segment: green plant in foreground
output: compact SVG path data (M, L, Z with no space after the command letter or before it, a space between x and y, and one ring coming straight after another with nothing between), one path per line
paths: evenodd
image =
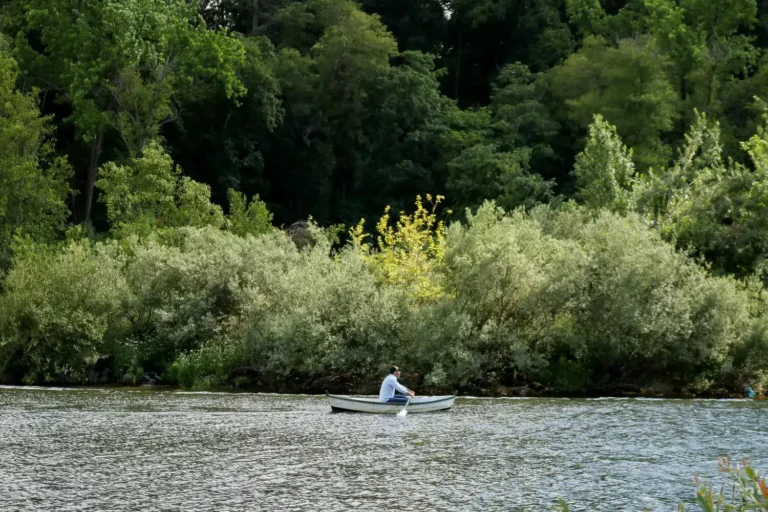
M740 464L733 464L729 455L717 459L719 471L728 475L732 483L730 497L726 496L724 484L717 492L707 480L695 476L695 483L697 487L697 496L695 502L702 512L735 512L768 511L768 488L765 478L761 478L760 473L752 467L752 460L742 459ZM559 497L557 505L552 506L552 510L559 512L569 512L570 508L565 500ZM681 502L678 506L678 512L685 512L686 508Z
M730 500L726 495L723 485L718 492L704 479L695 478L698 489L696 501L702 511L707 512L731 512L768 511L768 489L765 478L761 478L760 473L752 467L751 460L742 459L741 463L734 465L729 456L718 459L719 471L728 474L733 483ZM684 512L685 509L681 503L679 510Z

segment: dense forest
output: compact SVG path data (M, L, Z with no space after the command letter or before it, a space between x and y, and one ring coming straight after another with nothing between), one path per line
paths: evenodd
M229 386L298 391L371 391L393 361L405 366L405 381L420 390L499 391L511 387L561 393L721 394L768 384L768 1L748 0L2 0L0 15L0 382L140 384L145 378L191 387Z

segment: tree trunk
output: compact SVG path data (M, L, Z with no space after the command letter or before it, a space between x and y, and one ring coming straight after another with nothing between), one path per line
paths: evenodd
M259 22L260 6L259 4L260 0L252 0L252 23L251 28L250 35L256 35L259 26Z
M94 139L92 143L90 160L86 180L84 193L83 216L83 220L89 221L91 216L95 182L97 178L99 162L103 143L104 135L101 131Z
M462 70L461 68L462 64L462 44L463 46L462 30L460 26L458 28L457 44L456 65L455 73L454 94L454 99L459 102L461 74Z
M687 82L685 73L681 73L680 82L680 97L682 100L686 100L688 96L687 91Z

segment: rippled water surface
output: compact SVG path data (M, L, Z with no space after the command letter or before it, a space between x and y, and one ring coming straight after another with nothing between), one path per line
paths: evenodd
M0 510L422 510L502 510L543 511L559 497L567 499L575 510L674 510L678 499L693 497L692 474L716 475L716 456L751 454L757 467L768 472L768 403L743 401L504 399L459 399L453 411L400 417L331 413L324 397L110 390L0 389Z

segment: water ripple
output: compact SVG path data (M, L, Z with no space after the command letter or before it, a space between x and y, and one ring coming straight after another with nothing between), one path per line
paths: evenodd
M716 475L715 457L727 454L752 456L757 467L768 471L768 403L741 401L531 399L527 400L459 399L453 412L398 417L330 413L324 397L105 390L18 389L0 387L0 510L126 511L141 510L175 511L310 510L493 510L543 511L560 496L568 500L575 511L674 510L678 499L693 497L692 474Z

